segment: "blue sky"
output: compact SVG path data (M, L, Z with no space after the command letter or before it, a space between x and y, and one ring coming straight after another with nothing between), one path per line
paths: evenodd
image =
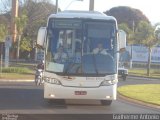
M110 8L120 6L127 6L141 10L149 19L153 24L160 22L160 3L159 5L160 1L158 0L95 0L95 10L98 11L103 12L110 9ZM59 7L63 10L67 9L68 10L88 10L89 6L89 0L83 0L83 2L74 0L59 0ZM55 3L56 0L52 0L52 3Z

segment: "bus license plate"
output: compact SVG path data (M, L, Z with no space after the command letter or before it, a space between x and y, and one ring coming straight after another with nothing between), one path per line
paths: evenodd
M87 95L87 91L75 91L75 95Z

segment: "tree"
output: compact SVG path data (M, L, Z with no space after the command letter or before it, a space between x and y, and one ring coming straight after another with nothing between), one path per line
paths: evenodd
M31 42L31 39L27 37L24 37L21 42L20 47L22 52L26 51L30 52L32 50L32 46L30 40Z
M136 41L136 43L141 44L142 44L148 48L149 53L148 57L147 72L148 77L150 74L150 69L151 57L152 47L154 47L157 42L158 44L158 39L156 37L155 32L155 28L149 23L145 21L141 21L137 26L137 27L134 34L134 38Z
M6 26L4 24L0 24L0 44L1 42L0 47L0 58L2 59L3 50L3 46L2 42L4 42L7 34L8 33L7 30Z
M52 4L50 0L19 0L19 15L15 20L20 27L18 28L19 33L17 34L21 33L21 36L18 35L19 37L22 37L22 41L23 41L23 38L27 38L28 40L26 45L31 45L34 46L31 44L35 43L35 42L37 35L38 29L42 26L46 26L47 20L49 15L56 12L56 8L55 5ZM3 24L7 26L7 28L11 20L11 0L0 0L1 7L0 8L0 24ZM20 20L25 18L24 15L23 11L26 11L27 21L26 25L22 26L21 24L25 24L20 22L23 22ZM11 47L17 46L18 43L16 43ZM22 52L24 50L23 47L20 47L20 51L22 48ZM34 54L34 50L32 51L33 53L31 54ZM25 44L20 43L23 45ZM26 52L28 52L27 50ZM28 43L29 41L29 44Z
M23 37L21 41L20 48L20 58L27 59L28 59L28 56L30 52L31 52L33 48L32 49L31 38L27 37Z
M56 9L54 5L50 3L50 0L24 0L23 4L21 4L20 9L21 12L24 8L27 12L27 15L28 19L26 27L24 29L23 33L23 37L27 38L28 41L24 41L28 43L26 45L31 45L32 47L35 45L33 45L35 42L37 38L37 34L40 27L45 26L46 26L48 17L49 15L55 13ZM32 56L32 58L34 58L35 50L34 48L31 49L33 50L29 51L25 50L24 52L24 48L22 51L23 53L28 54L30 53ZM22 12L18 13L21 14L21 13ZM29 49L30 46L28 46ZM23 55L22 53L21 55ZM22 50L22 47L21 48Z
M28 18L27 19L26 13L27 12L23 11L23 14L22 14L18 17L15 18L15 22L17 27L17 31L19 38L18 36L17 47L17 59L19 59L19 49L21 38L23 31L26 26Z
M8 33L7 28L4 24L0 24L0 42L4 42L7 34Z
M29 36L30 37L34 40L36 39L38 30L41 26L46 26L47 20L49 15L53 13L55 13L56 9L54 5L49 2L49 0L26 0L26 1L20 9L26 9L28 18L28 22L26 27L25 30L25 36Z
M117 19L118 23L119 24L123 23L127 24L130 29L135 29L140 21L145 21L149 23L149 20L148 19L140 10L125 6L122 6L118 7L114 7L109 10L105 12L105 14L113 16Z
M9 13L5 13L7 14L1 14L0 17L0 24L4 24L6 26L11 22L9 21L10 17Z
M160 39L160 23L156 23L158 24L155 24L155 33L156 39ZM158 41L158 43L159 43L159 42Z
M127 41L128 39L127 43L129 44L133 43L133 31L130 29L126 23L120 23L122 24L118 24L118 28L124 30L126 32L127 36Z

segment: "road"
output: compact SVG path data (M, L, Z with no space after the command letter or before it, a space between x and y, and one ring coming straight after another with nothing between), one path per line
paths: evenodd
M35 84L31 82L27 83L17 83L11 82L13 83L0 82L0 113L8 113L29 114L116 114L116 113L120 114L124 114L129 113L134 114L139 113L137 114L143 113L147 114L146 113L152 114L151 113L155 114L160 113L160 110L158 109L147 107L133 103L131 103L125 100L119 98L110 105L112 106L101 106L100 101L92 100L70 100L62 101L55 103L49 103L48 100L44 100L43 97L43 87L41 86L35 86ZM121 80L119 82L119 86L127 84L152 84L152 83L156 84L160 84L160 80L145 80L147 79L141 80L132 78L128 78L126 82Z

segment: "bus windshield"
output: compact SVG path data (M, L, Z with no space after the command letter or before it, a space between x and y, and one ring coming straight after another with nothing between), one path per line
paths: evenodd
M105 76L103 75L114 74L116 73L116 59L117 59L115 54L117 50L116 45L117 45L116 36L116 27L115 22L111 21L100 21L72 19L57 19L59 18L53 19L53 18L49 20L49 21L47 29L46 55L45 60L46 58L46 71L64 75L80 75L84 76L95 75L95 76L100 75Z

